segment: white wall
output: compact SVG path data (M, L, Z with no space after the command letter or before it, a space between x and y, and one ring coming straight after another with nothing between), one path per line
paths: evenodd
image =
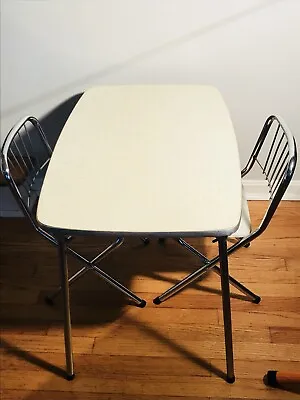
M1 134L2 140L10 126L20 117L28 113L39 116L43 115L60 102L94 84L135 83L194 83L213 84L221 90L229 107L238 137L242 165L245 162L266 116L271 113L278 113L283 116L300 143L300 116L299 112L300 82L300 58L299 49L300 27L300 0L101 0L2 0L1 47ZM299 167L295 179L300 179Z

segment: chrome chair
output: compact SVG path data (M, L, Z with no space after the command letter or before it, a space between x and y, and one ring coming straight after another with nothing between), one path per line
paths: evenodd
M52 150L40 124L38 120L31 115L22 119L11 129L4 142L1 152L1 170L3 175L24 215L29 219L35 230L54 245L57 246L57 240L52 234L41 227L37 222L35 212L39 195L45 174L52 154ZM111 244L99 254L90 261L69 246L73 238L68 236L68 244L66 251L83 264L82 268L69 278L69 286L89 271L93 271L106 282L122 292L135 302L137 306L144 307L146 304L145 300L141 299L115 279L102 270L96 265L110 253L117 248L123 243L124 238L119 237ZM53 304L53 300L61 292L61 286L56 292L46 298L47 304ZM147 243L147 239L143 238L144 243Z
M232 234L232 238L237 238L234 244L227 248L227 254L230 255L242 247L248 247L252 241L261 235L267 228L279 204L291 181L296 167L297 159L297 153L296 142L292 134L282 119L278 116L272 115L266 120L256 144L245 167L241 172L242 179L252 170L255 164L261 172L266 184L266 193L268 193L269 203L264 216L257 228L252 229L250 220L250 216L246 198L243 191L242 213L239 227L237 231ZM191 283L196 281L211 269L221 277L222 285L223 311L227 367L227 380L230 384L234 382L231 315L228 283L223 281L220 267L216 264L220 262L220 257L217 256L210 260L204 255L188 243L182 238L174 239L182 246L200 259L202 266L184 278L153 300L154 304L160 304L169 298L185 288ZM260 297L251 291L235 279L229 275L228 277L229 283L248 297L253 302L257 304L261 301ZM217 238L213 241L218 241L220 246L220 238ZM163 238L159 240L163 242Z

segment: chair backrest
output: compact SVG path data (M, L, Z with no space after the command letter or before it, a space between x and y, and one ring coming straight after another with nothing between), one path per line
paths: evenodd
M266 229L282 198L287 189L295 171L297 160L297 151L295 139L284 121L279 116L271 115L267 119L247 164L241 173L243 178L250 171L255 164L257 164L267 182L269 195L269 205L261 223L255 232L258 236Z
M43 181L44 176L52 154L52 150L38 120L31 116L27 116L19 121L9 132L3 144L1 151L1 171L24 215L27 216L36 229L38 229L35 212L35 207Z

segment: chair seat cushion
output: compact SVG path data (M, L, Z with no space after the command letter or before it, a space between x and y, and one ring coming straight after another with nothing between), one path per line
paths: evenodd
M251 231L251 226L250 215L248 205L245 194L244 188L242 188L242 211L240 223L238 228L237 231L232 234L231 237L237 238L241 238L247 236Z

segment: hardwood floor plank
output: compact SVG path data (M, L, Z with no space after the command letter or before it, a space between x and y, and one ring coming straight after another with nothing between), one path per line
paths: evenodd
M136 324L131 320L129 321L121 317L116 323L104 325L89 325L91 326L73 324L73 336L84 336L102 338L112 337L125 339L132 338L136 340L142 340L146 332L140 324ZM224 335L222 326L215 324L196 323L186 325L184 324L179 324L174 321L167 324L168 325L159 325L159 331L162 335L171 339L175 339L197 341L202 338L209 338L212 340L223 340ZM258 342L270 342L270 337L269 330L259 327L259 329L240 327L235 329L235 341ZM51 325L47 333L49 335L62 335L62 325Z
M180 356L182 354L192 357L207 358L211 357L216 358L224 356L224 347L223 340L218 340L211 337L210 340L201 338L197 341L193 341L188 339L180 340L180 338L176 339L171 339L165 336L158 328L144 324L140 328L145 331L144 340L138 340L134 337L130 338L123 338L122 341L116 341L115 337L96 338L93 353L105 355L111 354L118 355L137 355L135 356L148 355L166 357ZM265 359L266 360L283 359L287 358L292 361L299 361L300 345L286 344L256 343L246 342L235 342L235 359L250 359L254 357L259 360Z
M287 327L300 328L300 316L298 313L290 312L263 312L257 311L253 312L233 311L232 314L232 318L234 327L248 327L257 328L261 326L265 326L269 327L273 326L282 327ZM219 316L219 320L222 321L222 311L218 309Z
M2 334L1 336L2 340L8 343L13 346L16 346L27 351L31 351L48 352L55 352L59 353L64 352L64 348L63 331L61 336L51 336L43 335L43 336L22 334L20 335ZM88 354L92 352L93 347L94 343L94 338L86 337L74 337L73 344L73 349L74 353L84 353Z
M31 326L25 323L20 325L17 325L11 322L12 323L1 323L1 336L4 335L8 336L9 335L39 335L41 336L46 335L50 328L50 323L45 322L39 323L32 325Z
M215 376L215 373L211 366L224 370L225 359L207 359L209 365L207 367L201 366L199 362L195 359L184 357L167 357L163 358L159 356L135 356L82 354L76 355L76 364L82 375L86 375L97 378L100 374L104 378L109 376L126 375L134 376L137 375L157 376L155 375L169 376ZM41 371L41 366L39 361L46 362L57 367L64 368L64 353L24 352L19 352L17 348L2 350L1 355L1 362L0 366L1 370L13 370ZM269 369L297 372L300 367L300 361L258 360L235 360L236 375L240 378L260 380Z
M8 390L0 394L1 394L1 400L24 400L22 399L31 400L82 400L82 392L60 392L58 391L52 392L40 390L36 391L16 390ZM84 400L160 400L158 399L167 400L180 400L181 396L141 395L134 396L130 395L122 394L118 394L92 393L88 393L84 392ZM207 397L202 397L189 397L189 400L211 400Z
M300 342L300 326L299 324L299 328L287 327L270 327L270 331L271 341L273 343L290 343L299 344Z
M14 287L11 287L7 285L6 287L1 289L0 304L4 305L9 304L24 304L29 305L36 304L38 300L40 291L39 289L29 291L28 289L24 288L19 289Z
M299 258L295 257L286 257L286 261L287 269L288 271L292 271L295 275L299 282L300 275ZM299 241L300 243L300 238Z
M159 356L143 356L137 357L133 356L109 355L79 354L76 357L76 364L80 369L81 373L97 378L100 374L102 378L126 374L134 376L137 375L149 375L154 376L158 375L187 376L211 376L212 372L209 368L209 360L208 363L208 368L200 365L196 361L185 358L171 357L167 359L163 359ZM59 353L29 352L18 352L16 348L2 351L1 358L1 370L19 370L23 369L35 371L39 371L41 367L38 361L44 361L64 369L65 358L63 353Z
M229 385L220 379L209 377L202 377L200 382L199 377L179 377L161 376L154 379L150 376L125 376L121 379L112 378L110 379L95 378L78 374L77 378L71 382L65 380L58 377L51 376L47 373L31 371L27 372L25 371L22 377L16 375L14 371L3 371L3 389L10 389L27 390L35 391L37 390L58 391L67 392L71 390L75 392L88 393L93 392L111 394L122 394L134 396L181 396L191 397L202 396L216 398L221 397L231 399L239 397L246 399L252 398L271 399L275 400L296 399L290 393L270 388L266 388L261 381L246 379L240 379L242 385Z

